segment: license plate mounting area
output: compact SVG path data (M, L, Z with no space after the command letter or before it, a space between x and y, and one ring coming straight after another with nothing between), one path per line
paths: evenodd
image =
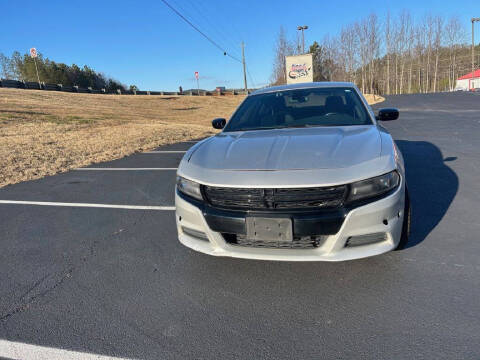
M251 216L246 218L246 222L247 238L250 240L256 240L278 242L293 242L293 232L292 219L281 217L274 217L270 218L266 217L261 217Z

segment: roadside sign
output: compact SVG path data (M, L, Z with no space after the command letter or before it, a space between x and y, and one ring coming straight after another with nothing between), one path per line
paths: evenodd
M302 54L304 55L290 56L285 56L286 66L286 74L287 84L311 82L313 81L313 73L312 58L312 54Z
M31 56L34 60L35 66L37 77L38 82L40 85L40 80L37 66L36 62L37 52L36 48L31 48L30 50L30 54Z
M197 83L197 95L201 94L199 92L199 73L200 72L196 71L194 72Z

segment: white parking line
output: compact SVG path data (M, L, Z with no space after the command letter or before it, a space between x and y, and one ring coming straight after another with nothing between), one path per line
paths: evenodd
M108 168L104 167L98 168L86 167L88 168L77 168L73 170L80 171L150 171L177 170L177 168Z
M170 153L186 153L186 151L177 151L173 150L171 151L147 151L142 153L145 154L153 154Z
M96 354L81 352L67 350L29 344L18 342L14 342L0 339L0 357L16 360L32 359L45 360L114 360L129 360L125 358L114 357Z
M175 206L152 206L130 205L101 204L91 203L77 203L55 202L50 202L28 201L6 200L0 200L0 204L7 204L30 205L47 206L70 207L77 207L100 208L110 208L123 209L142 210L171 211L175 210Z

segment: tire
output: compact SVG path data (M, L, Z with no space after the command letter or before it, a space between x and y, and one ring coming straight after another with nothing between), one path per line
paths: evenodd
M406 187L405 189L405 202L404 215L402 227L402 232L401 237L399 243L395 249L396 250L401 250L405 248L408 242L409 236L410 236L411 226L411 207L408 189Z

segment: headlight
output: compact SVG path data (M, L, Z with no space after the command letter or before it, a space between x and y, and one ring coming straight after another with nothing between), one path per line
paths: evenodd
M354 183L350 185L350 191L346 202L350 202L358 200L377 196L387 192L395 188L399 185L400 181L400 177L397 171L395 170L391 172L377 177L376 177Z
M182 177L178 176L177 177L177 189L184 194L192 197L199 200L203 200L200 189L200 184L190 180L188 180Z

